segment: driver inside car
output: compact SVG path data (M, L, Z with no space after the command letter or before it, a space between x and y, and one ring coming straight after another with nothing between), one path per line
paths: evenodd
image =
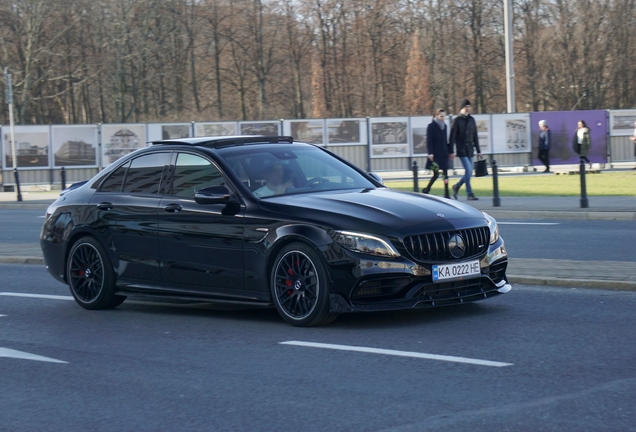
M287 189L293 185L293 181L291 180L284 181L285 173L283 165L280 163L273 163L265 166L262 172L262 175L265 180L265 184L253 192L258 197L266 197L285 193Z

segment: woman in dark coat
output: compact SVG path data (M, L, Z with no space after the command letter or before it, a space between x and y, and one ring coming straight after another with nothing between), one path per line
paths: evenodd
M448 188L448 179L447 172L449 167L448 132L444 119L446 114L444 109L437 109L434 115L432 122L428 125L426 134L428 157L425 168L433 171L433 175L428 184L421 192L428 194L435 181L439 176L440 169L443 173L444 185L444 194L445 198L450 198Z

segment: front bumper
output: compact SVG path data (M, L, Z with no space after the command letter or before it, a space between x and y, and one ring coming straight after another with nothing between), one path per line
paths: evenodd
M503 278L497 285L487 276L482 274L479 278L458 281L439 283L425 283L415 284L400 298L367 300L363 301L348 301L341 294L330 294L330 311L334 313L340 313L362 311L381 311L457 305L481 300L511 291L511 285Z
M331 312L337 313L361 311L375 311L433 307L466 303L485 299L490 297L509 292L511 288L506 275L508 260L503 240L499 239L495 244L489 246L488 252L480 258L481 275L473 278L440 282L433 282L431 270L431 265L416 263L407 259L400 262L389 263L384 261L360 261L353 271L356 277L352 287L348 289L335 289L330 296ZM344 287L340 283L335 286Z

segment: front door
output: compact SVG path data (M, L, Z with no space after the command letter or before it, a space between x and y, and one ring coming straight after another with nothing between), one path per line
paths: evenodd
M197 204L194 200L195 192L203 188L226 184L226 180L216 166L207 159L195 154L178 152L171 187L163 198L159 207L159 247L162 263L161 272L163 282L175 288L191 292L236 295L244 288L243 231L244 231L243 208L236 214L223 214L226 206L222 204Z

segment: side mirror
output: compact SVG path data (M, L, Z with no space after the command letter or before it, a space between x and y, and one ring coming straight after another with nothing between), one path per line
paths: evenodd
M197 191L194 197L195 202L199 204L226 204L232 202L233 200L230 190L226 186L220 185L222 186L213 186L201 189Z
M377 173L372 172L368 172L367 174L376 181L383 185L384 185L383 180Z

